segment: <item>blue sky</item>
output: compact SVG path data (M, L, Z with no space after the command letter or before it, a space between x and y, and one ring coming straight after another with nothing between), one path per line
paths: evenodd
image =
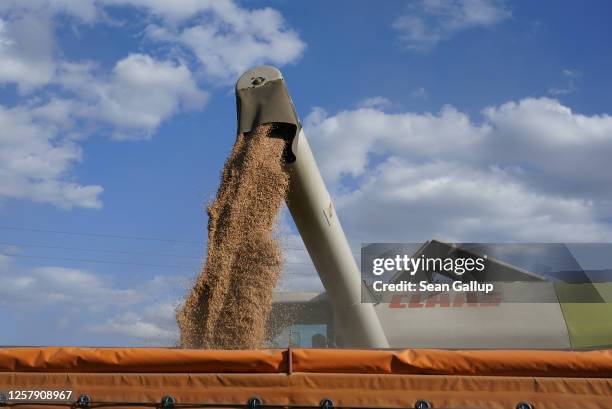
M610 241L612 230L609 160L612 151L610 15L610 2L510 2L487 0L353 2L233 1L49 0L8 1L0 3L0 310L0 344L72 344L105 345L173 344L176 332L171 311L199 269L205 250L205 203L214 196L224 159L234 140L236 124L233 84L243 70L263 62L281 67L352 245L365 241L420 241L432 238L472 241ZM288 250L286 272L281 289L315 290L321 287L285 212L280 219L279 234Z

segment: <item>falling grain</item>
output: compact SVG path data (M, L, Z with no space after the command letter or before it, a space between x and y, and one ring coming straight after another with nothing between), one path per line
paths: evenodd
M273 236L274 223L288 189L288 176L283 167L282 157L285 143L283 139L271 136L274 131L273 124L259 125L249 134L239 134L221 175L221 182L216 198L208 209L208 248L206 264L184 304L177 314L182 346L188 348L212 348L235 349L259 348L264 340L266 321L271 308L273 290L282 270L282 254L279 246Z

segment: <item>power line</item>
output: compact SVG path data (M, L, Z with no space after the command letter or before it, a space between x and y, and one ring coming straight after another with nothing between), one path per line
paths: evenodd
M287 275L307 276L317 276L318 278L318 273L314 269L306 272L283 271L281 272L280 276Z
M155 241L202 245L203 243L198 241L184 240L163 238L159 238L138 236L133 236L110 234L97 233L54 230L41 229L35 228L28 228L8 226L0 226L0 230L24 231L33 232L57 234L97 237L110 238L133 240Z
M29 228L9 226L0 226L0 230L24 231L33 232L70 235L87 236L95 237L114 238L132 240L159 241L203 245L203 242L192 240L185 240L166 238L162 238L139 236L122 235L101 233L68 231L33 228ZM284 250L308 251L304 248L281 246Z
M127 262L107 260L87 259L75 258L71 258L48 256L31 255L17 254L10 254L0 253L0 255L8 257L22 258L35 259L42 259L64 261L69 261L90 263L99 264L112 264L125 265L144 266L149 267L172 268L190 269L194 266L168 265L141 263Z
M68 261L101 264L108 264L129 265L150 267L169 268L174 268L191 269L195 267L191 266L169 265L156 264L121 261L106 260L62 257L36 255L16 254L12 254L0 253L2 256L19 258L36 259L42 259L62 261ZM283 264L291 264L310 265L310 263L294 262L287 261Z
M107 238L111 238L131 240L156 241L178 243L203 245L205 243L199 241L161 238L111 234L101 233L54 230L8 226L0 226L0 230L21 231L44 233L83 236ZM306 248L291 247L281 246L281 248L285 250L300 251L306 252ZM95 251L92 249L81 249L88 251ZM184 257L182 256L167 255L174 257ZM75 248L64 248L67 249L73 249L78 250ZM358 253L354 252L352 253L356 254ZM148 255L143 253L142 255Z
M287 247L281 245L281 247L283 250L287 250L304 251L308 251L304 248Z
M281 245L281 248L284 250L290 250L307 252L308 250L305 248L287 247ZM358 255L361 253L356 251L351 250L352 253L356 255Z
M0 245L18 246L54 249L68 250L87 251L103 253L131 255L152 256L172 257L181 258L196 259L201 260L201 257L189 256L185 255L181 255L158 253L135 252L118 250L102 249L71 247L48 245L42 244L20 243L0 241Z

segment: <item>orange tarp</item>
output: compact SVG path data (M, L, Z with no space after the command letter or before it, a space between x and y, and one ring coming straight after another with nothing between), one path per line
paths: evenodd
M207 350L192 350L161 348L92 348L62 347L26 348L0 348L0 371L29 372L63 372L130 373L134 372L145 373L180 373L189 372L212 373L222 372L245 373L275 373L284 371L286 358L286 350L247 350L243 351Z
M317 405L322 398L331 398L337 407L364 407L411 408L418 399L430 400L436 408L452 408L513 409L519 401L531 402L536 409L612 409L612 350L581 352L545 351L351 350L314 350L307 349L240 351L215 351L148 348L0 348L0 391L21 390L72 390L75 396L88 393L94 401L158 402L163 395L173 395L179 403L234 404L243 407L251 396L258 395L269 405Z
M452 350L410 349L398 351L364 350L319 350L300 349L292 351L293 366L295 371L322 373L360 373L405 374L519 376L580 377L612 377L612 350L603 350L583 352L523 350Z
M309 349L285 349L233 351L219 350L192 350L161 348L100 348L49 347L45 348L0 348L0 372L91 372L102 373L113 372L128 373L132 372L147 373L268 373L291 372L322 373L407 374L518 376L582 377L612 377L612 350L600 350L583 352L528 350L435 350L431 349L381 350Z

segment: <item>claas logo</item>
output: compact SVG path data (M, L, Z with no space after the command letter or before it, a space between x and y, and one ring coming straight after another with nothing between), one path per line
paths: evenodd
M398 294L393 296L389 305L389 309L416 308L456 308L493 307L501 305L501 293L496 291L491 292L491 293L479 296L473 293L457 293L452 295L448 293L426 294L421 293L409 294Z

